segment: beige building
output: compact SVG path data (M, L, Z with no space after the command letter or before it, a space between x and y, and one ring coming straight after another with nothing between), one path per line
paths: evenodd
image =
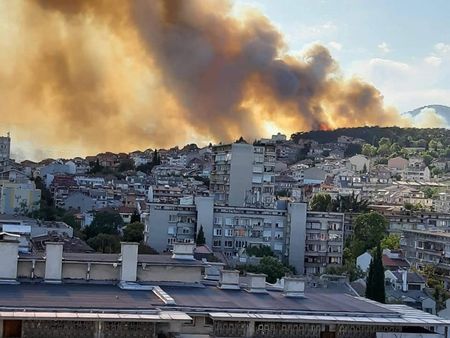
M40 208L39 204L41 197L41 191L35 187L34 182L22 183L15 183L7 181L0 181L0 189L1 193L0 198L0 214L26 214Z
M359 154L349 158L347 164L347 168L354 171L358 172L369 171L370 167L370 161L366 156Z
M391 169L395 169L399 171L405 170L408 166L409 163L408 160L401 157L395 157L388 160L388 168Z

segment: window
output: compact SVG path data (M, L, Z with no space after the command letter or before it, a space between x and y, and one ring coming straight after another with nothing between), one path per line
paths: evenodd
M233 221L232 218L226 218L225 220L225 224L228 225L233 225Z
M170 235L174 235L176 231L176 227L174 226L170 226L168 229L168 234Z
M235 242L235 246L238 248L245 248L247 246L247 242L246 241L242 241L238 240L236 241Z
M233 235L233 229L225 229L225 237L232 237Z
M224 245L225 247L229 247L229 248L233 247L233 241L224 241Z
M218 247L222 246L221 245L221 240L214 240L213 242L213 246Z
M283 228L284 224L283 225L283 221L278 221L275 223L275 227L278 228Z
M214 225L222 225L222 218L220 217L214 217Z
M176 215L169 215L169 222L177 222L178 220L178 216Z
M222 236L222 229L218 228L214 228L213 231L213 235L216 236Z
M284 246L280 243L275 243L274 246L274 250L277 251L282 251L283 247Z

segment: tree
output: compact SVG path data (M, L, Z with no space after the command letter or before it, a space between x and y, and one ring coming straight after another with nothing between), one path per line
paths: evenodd
M123 240L129 242L135 242L139 243L143 241L144 237L144 235L145 225L139 222L129 223L124 229L123 232Z
M336 200L332 201L332 211L343 212L364 212L368 210L368 200L358 200L358 198L353 192L351 195L343 196L339 195Z
M116 253L120 252L120 242L119 237L111 234L99 233L99 234L87 240L87 244L91 247L98 252L105 253Z
M382 260L381 246L382 245L378 244L375 254L370 264L369 269L369 273L367 278L366 289L366 297L373 300L383 303L385 303L385 283L384 270Z
M368 157L374 157L376 154L377 150L378 149L370 144L367 143L362 146L362 154Z
M345 157L349 157L353 156L362 152L362 146L359 144L354 143L350 143L349 145L348 143L346 150L345 148L344 155Z
M118 167L118 171L121 172L123 172L131 170L135 170L135 165L133 160L131 159L125 159L121 161Z
M159 155L157 151L157 149L155 149L153 155L152 163L152 167L155 166L160 165L161 163Z
M85 228L84 233L88 239L96 236L101 233L115 235L117 235L119 231L122 227L124 223L122 218L118 212L102 211L98 211L95 215L93 220L91 224Z
M275 283L277 279L284 277L287 273L291 273L292 271L278 260L277 258L273 257L266 256L261 259L259 265L256 266L255 273L262 273L267 275L267 281L270 283Z
M259 246L255 245L246 248L246 252L248 256L261 257L271 256L270 257L274 256L274 253L269 245L263 245Z
M424 153L426 154L422 155L422 158L425 165L428 166L430 165L433 159L433 157L428 153Z
M353 257L357 257L364 252L377 246L380 242L387 234L388 222L386 218L377 212L371 211L371 212L362 214L357 217L354 222L353 227L354 233L353 231L352 246L354 250L352 250Z
M384 249L396 250L400 249L400 236L396 234L389 234L389 235L382 239L381 242L381 248Z
M98 157L95 162L96 163L90 163L90 169L89 173L94 174L98 173L103 171L104 167L101 165L100 164Z
M197 246L204 245L206 241L205 242L205 237L204 233L203 226L201 225L196 238L196 244Z
M310 209L313 211L331 211L332 206L332 202L331 197L329 194L319 193L314 195L310 202Z
M141 218L140 215L136 209L131 216L130 221L130 223L141 222Z

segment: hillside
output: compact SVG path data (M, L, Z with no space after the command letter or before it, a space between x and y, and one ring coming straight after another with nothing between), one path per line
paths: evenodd
M403 113L403 115L409 114L410 115L414 117L418 115L421 111L422 109L427 108L431 108L435 110L437 114L441 116L446 120L448 125L450 125L450 107L442 105L429 105L427 106L419 107L419 108Z
M339 136L347 136L362 139L371 144L376 145L381 138L386 137L404 147L425 146L429 143L430 140L440 141L444 145L450 145L450 129L434 128L430 129L414 128L386 127L374 127L339 128L334 130L326 131L321 130L306 132L299 132L292 135L290 138L296 142L300 139L311 139L321 143L336 142Z

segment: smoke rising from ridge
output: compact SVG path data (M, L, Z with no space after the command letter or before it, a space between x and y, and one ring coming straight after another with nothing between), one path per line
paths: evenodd
M161 147L188 142L230 141L242 135L250 139L263 136L276 129L289 133L300 130L367 125L408 125L395 110L385 107L382 96L375 87L356 78L343 78L336 62L325 47L316 44L298 56L288 55L282 35L266 17L255 11L249 11L238 17L232 15L232 3L225 1L212 1L100 0L80 0L66 1L52 0L22 1L0 2L0 91L1 113L5 128L11 129L17 138L43 145L44 149L56 144L53 150L61 155L87 154L107 150L115 151L151 147Z

